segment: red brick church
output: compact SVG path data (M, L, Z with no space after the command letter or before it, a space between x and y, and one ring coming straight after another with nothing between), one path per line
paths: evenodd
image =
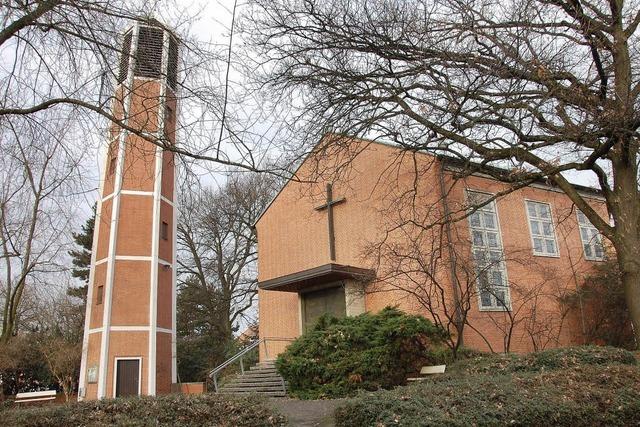
M256 223L258 240L260 338L295 338L312 325L321 314L348 316L377 311L389 305L436 320L456 335L452 324L463 319L463 346L481 350L526 352L546 348L583 343L582 313L568 309L563 302L605 256L601 236L563 192L541 181L516 190L480 171L468 174L457 160L421 152L409 152L391 144L333 136L325 138L302 163L293 179L286 183ZM598 190L576 185L577 190L606 218L607 212ZM286 342L270 344L269 358L283 350Z

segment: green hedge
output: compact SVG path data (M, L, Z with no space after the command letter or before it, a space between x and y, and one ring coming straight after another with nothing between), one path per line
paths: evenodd
M328 317L321 318L313 329L305 333L295 341L277 358L276 365L279 371L289 383L290 394L302 398L341 397L351 395L358 389L373 390L380 388L389 388L405 383L408 374L419 371L420 367L429 362L429 350L432 344L441 343L445 336L445 332L423 317L406 314L394 308L388 307L376 314L366 313L358 316L339 319Z
M448 374L431 378L422 383L375 393L363 393L336 411L336 423L337 427L374 426L451 426L484 425L541 426L584 426L603 425L620 426L640 424L640 371L631 353L608 348L600 349L589 347L547 351L520 357L486 357L461 362L464 368L453 366Z
M239 398L213 394L206 394L195 396L188 396L175 394L161 397L123 398L98 401L88 401L58 406L30 407L3 411L0 415L2 425L31 427L102 426L108 425L125 426L200 426L205 425L228 426L274 426L285 425L285 420L283 416L275 413L266 405L264 400L256 397Z

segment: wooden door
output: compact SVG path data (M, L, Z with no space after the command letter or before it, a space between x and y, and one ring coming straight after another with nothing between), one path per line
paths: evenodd
M346 316L346 308L344 286L338 286L302 294L302 302L303 330L305 331L313 327L319 317L325 314L329 314L335 317L341 318Z
M123 359L117 360L116 373L116 397L135 396L139 395L139 388L140 380L139 376L140 372L140 359Z

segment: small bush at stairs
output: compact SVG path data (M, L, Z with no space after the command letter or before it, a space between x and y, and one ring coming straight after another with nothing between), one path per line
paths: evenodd
M366 313L358 316L339 319L328 317L322 317L314 328L304 334L295 341L277 358L276 365L278 370L288 382L290 395L302 398L341 397L351 395L358 389L373 390L381 388L389 388L405 383L408 374L419 371L421 367L429 362L429 350L433 344L441 343L446 333L423 317L406 314L394 308L387 308L376 314Z

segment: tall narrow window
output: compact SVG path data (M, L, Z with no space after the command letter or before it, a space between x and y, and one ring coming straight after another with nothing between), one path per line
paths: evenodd
M163 221L161 224L161 236L163 240L168 240L168 223Z
M526 202L532 240L534 255L549 256L558 256L558 251L550 208L549 204L531 201Z
M98 305L102 304L103 300L103 286L98 286L97 289L96 301L96 305Z
M602 237L598 230L594 227L586 216L578 209L577 214L580 234L586 259L599 261L604 259L604 250L602 242Z
M468 216L471 235L472 254L477 276L477 282L480 299L480 308L487 310L505 310L510 306L509 297L509 290L501 238L498 222L495 201L491 202L479 208ZM468 199L471 206L477 206L483 204L491 196L483 193L468 191Z

